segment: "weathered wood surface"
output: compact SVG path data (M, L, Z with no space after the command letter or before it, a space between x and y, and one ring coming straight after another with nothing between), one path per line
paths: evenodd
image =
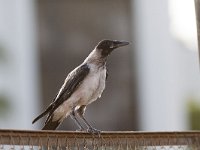
M187 131L181 132L142 132L128 131L106 132L102 132L100 136L90 134L85 132L63 131L42 131L20 130L0 130L0 145L7 145L40 146L46 146L50 147L57 146L61 147L74 146L85 147L83 146L92 147L103 147L101 146L108 147L119 146L123 147L132 146L170 146L191 145L200 146L200 132L191 131L185 132Z

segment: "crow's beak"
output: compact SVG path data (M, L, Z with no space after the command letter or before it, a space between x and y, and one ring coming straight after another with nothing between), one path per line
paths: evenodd
M116 48L128 45L130 43L126 41L114 41L114 48Z

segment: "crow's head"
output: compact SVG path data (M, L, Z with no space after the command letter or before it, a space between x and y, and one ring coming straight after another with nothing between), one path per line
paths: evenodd
M129 42L124 41L110 40L106 40L108 39L104 40L103 40L98 43L96 47L96 49L100 51L102 56L105 57L109 55L113 50L119 47L121 47L129 44Z

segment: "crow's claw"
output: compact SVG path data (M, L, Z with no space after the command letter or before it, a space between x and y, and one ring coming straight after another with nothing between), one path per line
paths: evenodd
M93 134L98 134L100 137L101 130L98 130L94 128L89 128L88 127L87 132Z

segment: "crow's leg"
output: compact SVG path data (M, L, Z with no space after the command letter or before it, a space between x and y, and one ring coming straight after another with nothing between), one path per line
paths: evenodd
M74 121L79 128L78 131L84 131L85 130L83 126L81 124L76 117L75 113L75 109L73 109L73 110L70 115L70 116Z
M87 132L92 133L98 133L98 135L101 131L96 129L90 125L86 119L85 120L84 113L86 109L86 105L82 105L77 111L77 113L79 116L83 121L86 125L88 127Z

